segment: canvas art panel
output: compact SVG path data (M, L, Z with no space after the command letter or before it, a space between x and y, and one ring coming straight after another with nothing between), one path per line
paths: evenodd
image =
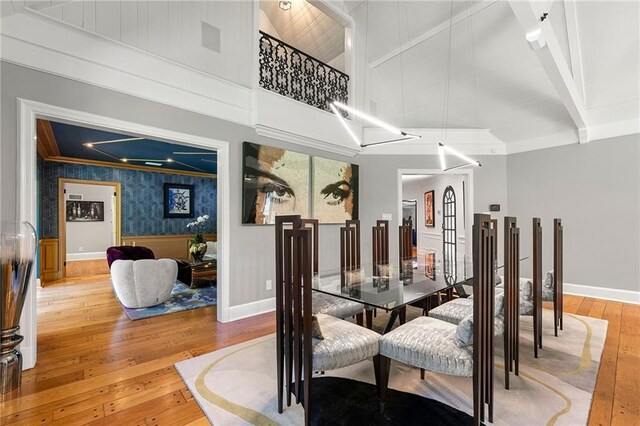
M321 223L343 223L347 220L358 219L358 166L353 164L320 157L313 157L312 161L313 177L312 199L313 203L313 217Z
M168 183L164 183L163 187L164 191L164 218L190 218L194 217L194 185L189 185Z
M425 227L435 227L434 220L435 213L434 198L434 191L433 190L425 192L424 196L425 214Z
M309 155L299 153L279 148L244 142L243 147L243 224L274 224L276 215L300 215L304 217L309 217L310 159Z
M66 201L66 222L100 222L104 221L104 201Z
M432 280L436 280L436 253L434 252L426 252L425 255L425 275Z

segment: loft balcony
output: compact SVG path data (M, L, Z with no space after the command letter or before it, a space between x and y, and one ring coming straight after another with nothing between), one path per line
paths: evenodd
M331 113L329 105L331 101L336 100L348 105L348 98L349 76L335 68L260 30L259 50L259 83L260 87Z

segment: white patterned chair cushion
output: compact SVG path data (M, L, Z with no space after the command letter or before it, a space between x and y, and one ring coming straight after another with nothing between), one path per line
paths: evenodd
M473 312L460 321L456 329L456 335L455 344L459 347L464 347L473 344ZM494 336L501 336L504 332L504 317L501 315L494 317Z
M455 325L459 324L469 313L473 312L473 298L458 298L443 304L429 311L427 316L451 323Z
M473 356L472 347L459 347L455 344L457 327L453 324L428 317L419 317L382 336L380 340L380 354L397 361L436 372L452 375L470 377L473 373Z
M460 298L452 300L429 311L427 316L434 318L456 325L460 323L464 318L473 313L473 295L468 298ZM502 291L496 291L495 298L495 316L502 316L504 307L504 296Z
M331 370L351 365L379 354L379 343L380 335L373 331L346 321L324 314L318 314L317 317L324 339L322 340L313 339L313 370L318 371Z
M554 297L555 284L554 281L554 270L549 270L546 274L545 280L543 284L542 291L542 297L543 301L553 301Z
M533 285L531 281L525 278L521 278L519 283L520 291L520 315L527 316L533 315ZM496 290L504 291L504 286L505 285L501 284L496 287Z
M363 313L363 304L327 294L314 291L312 294L312 315L325 314L342 319L351 317L358 314Z

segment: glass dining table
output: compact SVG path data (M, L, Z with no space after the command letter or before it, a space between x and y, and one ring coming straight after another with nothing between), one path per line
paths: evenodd
M399 269L400 262L392 260L383 264L362 264L360 268L344 271L339 268L319 271L314 278L312 285L312 290L361 303L371 308L376 308L391 312L384 333L390 331L401 310L408 305L422 300L432 295L455 288L462 292L461 286L465 284L471 285L472 264L466 257L448 265L439 264L435 265L422 264L415 261L407 263L403 271Z

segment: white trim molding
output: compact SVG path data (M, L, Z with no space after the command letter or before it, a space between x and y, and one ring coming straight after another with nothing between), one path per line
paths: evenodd
M264 299L240 305L231 306L229 309L229 321L234 321L274 311L276 306L276 302L274 297L270 298Z
M640 291L634 291L592 286L567 283L563 283L563 289L565 294L602 299L621 302L635 304L640 304Z
M106 252L84 252L80 253L66 253L66 260L69 261L95 260L106 259Z
M220 323L229 321L230 261L230 197L229 146L228 142L168 130L120 120L24 99L18 98L18 180L16 189L18 196L18 218L32 223L36 222L36 118L50 119L131 134L143 135L159 140L174 142L190 146L217 150L218 156L217 196L218 262L218 300L217 319ZM24 357L24 369L35 366L36 358L37 314L35 276L27 294L21 325L25 339L21 347Z

